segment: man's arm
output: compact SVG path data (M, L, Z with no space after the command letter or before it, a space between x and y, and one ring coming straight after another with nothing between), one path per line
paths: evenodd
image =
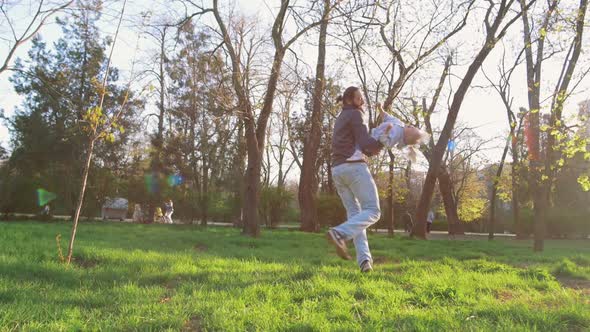
M384 146L378 141L370 136L367 128L364 124L360 111L356 111L352 112L351 123L355 140L358 144L364 154L368 156L372 156L377 154Z

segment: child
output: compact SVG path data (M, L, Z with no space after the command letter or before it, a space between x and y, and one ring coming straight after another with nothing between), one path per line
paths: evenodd
M380 113L378 119L380 119L381 124L377 127L371 130L371 137L379 141L387 148L397 147L399 149L404 151L407 158L414 162L416 161L417 151L419 145L428 143L430 136L429 134L413 126L405 125L397 118L383 111L378 103L377 105L377 109ZM347 161L365 160L366 156L361 151L358 146L354 153ZM405 142L415 142L412 144L408 144Z

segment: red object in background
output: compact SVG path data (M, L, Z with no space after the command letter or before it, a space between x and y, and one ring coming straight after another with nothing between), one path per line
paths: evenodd
M536 143L535 140L534 130L531 126L530 119L529 117L530 113L526 113L524 120L524 128L525 142L527 146L528 152L528 159L531 161L539 161L538 146L538 140Z

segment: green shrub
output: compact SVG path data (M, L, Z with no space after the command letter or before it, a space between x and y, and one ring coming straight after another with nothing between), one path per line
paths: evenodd
M564 258L557 264L553 270L553 274L557 276L565 277L580 278L584 279L584 274L578 266L572 261L566 258Z
M566 237L564 238L578 237L587 238L590 233L590 215L585 215L579 211L567 211L564 209L552 209L547 215L546 223L548 236L557 238Z
M261 191L260 198L259 215L261 220L269 227L276 227L278 224L286 221L288 215L293 214L290 210L293 209L292 205L294 194L282 187L264 187Z
M347 219L346 211L338 195L320 194L316 199L317 206L318 212L319 223L321 227L328 226L335 226L343 222Z
M214 221L221 222L227 222L231 221L235 210L235 206L238 201L233 197L233 193L218 192L214 193L211 193L208 202L208 214L210 219Z

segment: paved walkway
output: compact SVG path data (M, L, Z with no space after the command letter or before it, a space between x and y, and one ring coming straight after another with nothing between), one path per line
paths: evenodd
M487 239L489 233L483 233L467 232L463 235L449 235L447 231L432 231L428 236L429 239L454 239L458 240L465 239ZM207 226L224 227L233 227L233 223L213 222L208 222ZM299 229L299 225L289 224L277 225L277 229L290 229L295 230ZM500 238L515 238L515 234L499 233L495 233L494 236ZM70 216L60 215L54 215L53 218L66 220L70 219ZM395 235L408 236L410 235L402 230L395 230ZM15 216L36 217L32 214L14 213ZM387 233L388 229L378 229L374 232L381 233ZM122 222L132 223L134 219L124 219ZM180 224L180 220L175 220L174 223ZM109 221L117 221L119 220L112 219Z

